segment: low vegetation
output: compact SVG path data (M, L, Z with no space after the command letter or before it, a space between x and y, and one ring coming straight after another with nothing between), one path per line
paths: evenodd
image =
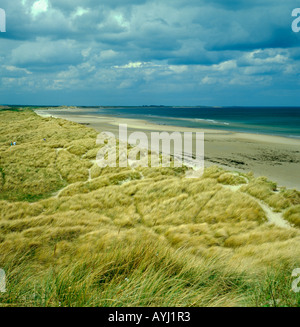
M277 190L277 184L273 182L268 181L265 177L261 177L256 179L252 179L247 185L243 186L241 190L248 193L253 196L265 202L277 211L281 211L290 207L294 205L300 205L300 192L293 190L288 190L284 188Z
M95 164L96 154L100 147L96 145L97 133L93 130L75 123L53 118L41 118L29 109L0 111L0 267L5 270L7 278L7 293L0 293L0 305L9 306L300 306L300 295L291 291L292 269L300 267L300 228L299 192L283 189L278 191L276 185L264 178L254 178L252 174L233 174L216 167L207 168L202 178L194 179L185 179L185 168L100 168ZM268 217L258 201L262 201L278 212L291 224L291 228L281 228L268 222ZM16 146L11 146L11 142L16 142Z

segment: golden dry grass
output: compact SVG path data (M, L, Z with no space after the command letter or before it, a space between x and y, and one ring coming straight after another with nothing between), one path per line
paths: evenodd
M277 184L269 181L264 177L254 179L250 180L249 184L242 187L241 190L248 193L253 196L264 201L265 202L277 211L281 211L290 207L293 205L297 205L300 204L300 192L296 190L288 190L284 188L277 190Z
M292 270L300 266L299 191L284 190L274 193L276 185L263 178L255 179L250 173L244 176L227 172L217 167L206 169L202 179L185 179L185 168L100 168L93 163L99 148L96 144L96 131L61 119L39 117L29 110L0 111L0 265L7 273L7 293L0 295L0 302L7 305L48 306L248 306L299 305L299 296L290 290ZM295 226L287 229L268 224L266 214L255 198L262 200L278 211L283 211L283 216ZM223 185L241 185L241 189L235 192ZM17 146L10 147L10 141L17 141Z
M292 224L299 228L300 228L300 205L296 205L298 206L294 206L285 211L284 216L284 218L290 222Z

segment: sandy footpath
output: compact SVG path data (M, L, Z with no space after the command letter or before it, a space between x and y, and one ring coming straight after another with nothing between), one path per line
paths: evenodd
M36 110L36 113L44 117L51 116L70 120L93 128L100 132L112 132L118 137L119 124L127 124L129 133L135 131L144 131L150 137L151 131L182 132L205 132L205 165L206 167L216 164L229 170L245 172L251 171L257 176L265 176L273 181L277 182L279 186L283 186L300 190L300 140L275 136L257 134L241 133L207 129L201 129L153 124L143 120L121 118L117 116L111 117L95 115L80 115L85 109L72 109L70 110L53 109L49 110Z

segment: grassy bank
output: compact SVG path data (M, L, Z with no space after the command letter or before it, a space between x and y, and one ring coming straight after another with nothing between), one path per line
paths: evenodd
M29 109L0 111L0 265L7 273L7 293L0 294L0 305L40 306L300 306L300 296L291 291L292 269L300 267L300 193L294 190L278 189L276 185L264 178L254 178L250 173L245 175L233 174L216 167L208 168L201 179L185 179L185 168L136 168L99 168L94 161L100 146L96 145L97 133L92 129L64 120L52 118L41 118ZM261 201L291 224L289 228L282 228L268 222L268 216L261 206ZM10 146L15 141L18 145Z

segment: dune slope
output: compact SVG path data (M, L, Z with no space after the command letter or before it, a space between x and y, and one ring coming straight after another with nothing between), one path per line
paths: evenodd
M255 179L251 173L245 174L227 172L216 166L206 169L203 177L196 179L185 179L185 168L100 168L95 164L96 155L100 147L96 143L97 132L84 126L61 119L39 117L29 109L0 110L0 267L5 270L7 278L7 293L0 294L0 305L37 306L300 306L300 295L291 291L292 269L300 267L300 194L297 190L277 189L277 185L263 177ZM17 146L10 146L15 141Z

